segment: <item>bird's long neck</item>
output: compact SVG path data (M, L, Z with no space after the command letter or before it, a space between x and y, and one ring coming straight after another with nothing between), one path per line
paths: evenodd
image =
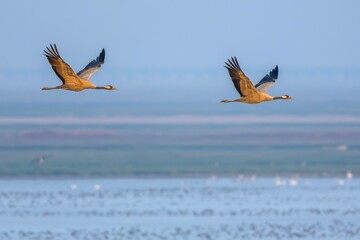
M93 87L92 89L96 89L111 90L117 90L117 88L114 88L114 87L110 85L106 85L106 86Z
M45 87L40 90L48 90L61 89L61 86L57 86L55 87Z
M234 100L222 100L221 103L225 103L236 102Z
M228 100L223 100L220 102L224 103L239 102L245 102L245 99L243 98L238 98L240 99Z
M273 97L273 100L283 100L285 99L281 96L277 96L279 97Z
M108 85L106 86L98 86L92 89L96 89L111 90L115 90L112 86Z

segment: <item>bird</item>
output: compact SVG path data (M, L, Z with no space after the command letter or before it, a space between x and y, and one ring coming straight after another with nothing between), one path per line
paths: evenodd
M228 62L225 62L225 67L228 71L231 78L236 89L240 95L240 99L230 100L222 100L221 103L239 102L251 104L256 104L267 101L278 100L289 100L294 99L288 95L284 95L277 97L273 97L266 93L266 92L275 82L278 77L278 66L276 66L271 72L261 79L259 83L254 86L250 79L244 74L239 65L236 57L231 57L231 59L228 59Z
M62 59L57 49L56 44L50 44L50 47L46 47L47 50L44 50L44 54L47 58L53 69L55 73L61 80L63 84L59 86L53 87L45 87L41 90L49 90L60 89L74 91L78 92L87 89L88 89L118 90L111 85L101 86L96 86L92 83L90 81L91 76L101 68L104 63L105 57L105 49L102 50L98 57L90 62L86 67L76 74L72 68Z
M45 163L45 159L53 157L53 155L44 155L40 156L32 160L31 162L39 164L43 164Z

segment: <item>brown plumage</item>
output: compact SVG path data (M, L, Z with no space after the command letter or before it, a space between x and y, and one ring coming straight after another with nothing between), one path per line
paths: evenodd
M293 99L287 95L283 95L279 97L273 97L267 94L266 90L275 83L278 75L278 65L255 86L253 84L249 78L244 74L239 65L235 56L234 58L228 59L228 62L225 62L225 66L228 70L230 76L236 89L240 95L240 99L230 100L222 100L221 102L225 103L234 102L242 102L251 104L255 104L260 103L266 101L278 100L279 99L288 100Z
M47 48L47 50L44 50L45 54L44 54L47 58L57 76L60 78L63 84L52 88L46 87L42 88L42 90L47 90L60 89L74 91L81 91L85 89L95 89L114 90L118 90L110 85L98 87L89 81L89 79L95 72L99 70L101 66L104 62L105 54L105 50L103 49L98 58L89 63L84 69L77 74L72 69L61 57L59 53L55 44Z

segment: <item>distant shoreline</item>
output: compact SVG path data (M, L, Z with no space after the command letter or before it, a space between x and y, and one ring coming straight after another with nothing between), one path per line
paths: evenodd
M0 125L16 125L20 124L39 125L51 125L55 124L68 125L125 125L160 125L158 124L173 125L222 124L300 124L328 124L351 123L360 123L360 117L351 115L270 115L266 116L252 115L175 115L153 116L131 116L125 115L123 116L91 117L68 116L16 117L0 117Z
M347 179L346 174L331 174L327 175L319 174L298 174L259 174L261 175L253 174L194 174L178 174L174 175L168 174L137 174L139 175L130 174L115 176L107 176L103 175L91 176L80 175L48 176L25 176L27 175L19 176L0 176L0 181L7 180L37 180L35 179L44 180L58 180L65 179L63 180L80 179L179 179L226 179L243 180L245 181L250 180L276 178L276 177L289 179L293 178L320 179L332 179L334 178ZM359 178L359 175L355 173L352 179L356 179Z

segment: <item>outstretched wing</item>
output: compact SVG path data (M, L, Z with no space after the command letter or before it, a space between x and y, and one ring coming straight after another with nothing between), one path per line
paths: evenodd
M47 50L44 50L45 54L44 54L47 58L57 76L60 78L63 83L63 84L67 84L71 85L73 83L80 83L80 79L79 78L70 66L61 58L57 49L56 44L52 45L53 44L50 44L50 48L48 47L47 46Z
M77 73L78 76L83 79L89 80L92 75L99 70L104 63L105 55L105 49L102 49L102 51L97 58L90 62L84 69Z
M264 77L263 78L259 83L255 85L258 91L262 92L266 92L271 86L275 84L275 82L278 77L278 66L276 66L271 72Z
M256 88L254 86L250 80L243 72L240 67L236 58L236 57L230 59L232 60L228 59L228 62L225 62L225 66L228 70L230 76L236 89L239 93L241 96L245 96L253 94L257 92Z

